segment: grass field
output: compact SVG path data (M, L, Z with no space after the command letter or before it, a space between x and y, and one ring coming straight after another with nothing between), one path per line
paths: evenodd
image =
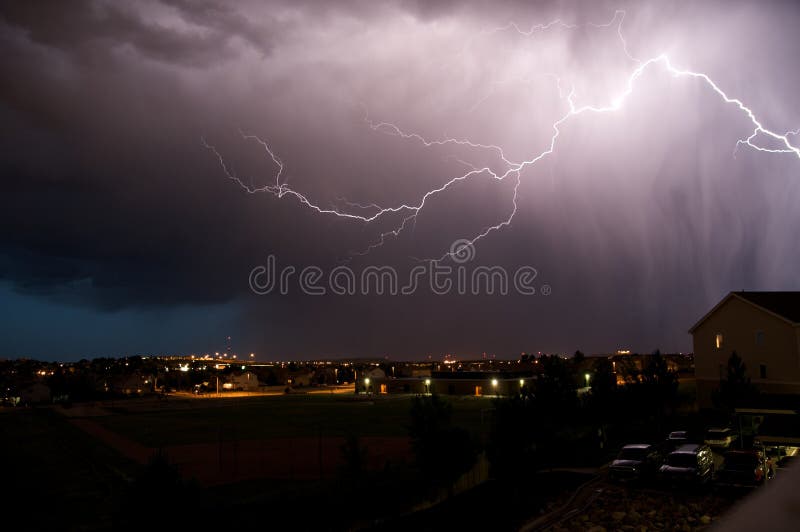
M326 511L308 522L360 522L404 511L424 496L418 474L412 466L407 440L412 396L361 397L342 395L294 395L229 398L170 398L166 401L147 398L53 408L11 409L0 411L0 451L6 463L2 499L28 517L26 521L34 529L56 528L113 529L145 519L129 508L134 479L142 479L149 466L126 450L125 441L133 442L150 456L157 448L165 449L168 459L196 490L175 492L177 497L189 497L201 507L214 508L213 515L176 513L173 517L184 520L224 519L232 511L245 522L262 522L266 508L278 522L288 515L302 516L308 503ZM491 422L492 398L447 398L453 407L453 422L484 440ZM357 435L369 456L366 473L354 484L341 475L341 444L346 436ZM354 498L364 501L367 507L332 518ZM151 497L149 505L165 502Z
M124 401L114 409L114 415L96 418L96 421L108 429L149 447L164 447L174 445L217 442L222 432L226 439L232 437L242 440L262 440L287 437L345 437L349 435L402 437L407 436L411 396L387 396L366 400L352 396L332 395L287 395L279 396L210 400L198 400L186 399L159 404L153 403L151 408L126 408ZM489 429L490 418L489 411L493 407L491 398L448 398L453 406L453 423L469 430L479 438L483 438Z

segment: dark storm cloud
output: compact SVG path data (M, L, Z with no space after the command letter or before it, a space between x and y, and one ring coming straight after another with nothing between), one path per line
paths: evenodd
M266 54L271 46L270 18L264 17L257 26L224 2L186 2L179 0L165 2L161 11L164 18L190 23L190 28L177 28L156 20L144 20L142 13L133 10L133 5L110 2L97 2L90 0L81 0L76 2L23 2L5 3L0 13L7 24L23 30L32 42L72 53L86 60L126 47L131 47L146 58L173 63L198 67L223 59L232 53L230 42L238 38ZM165 7L173 7L175 12L172 18Z
M238 129L264 136L286 166L284 178L321 207L343 204L337 198L386 205L413 202L465 169L458 159L498 168L496 156L452 147L422 149L417 143L372 131L362 119L386 120L436 139L448 134L503 146L510 158L530 157L545 147L565 103L547 72L567 70L564 87L573 85L581 103L602 103L621 90L633 65L623 53L614 28L553 29L526 37L480 32L516 21L523 29L559 18L570 23L609 22L618 6L627 9L624 30L631 52L641 58L666 50L682 66L705 71L753 108L777 132L800 127L797 75L782 59L799 53L798 10L790 3L769 3L757 8L747 3L475 2L169 2L4 2L0 8L0 43L4 50L0 91L0 276L23 297L102 313L159 312L169 309L227 304L242 311L235 335L252 350L282 354L504 352L537 349L687 348L686 327L726 290L748 288L798 289L794 268L800 248L790 229L798 226L798 163L787 156L732 149L750 127L745 118L699 83L648 70L624 109L613 115L587 116L564 126L557 152L524 173L515 223L478 244L478 262L509 266L532 264L555 290L550 298L376 297L252 297L246 275L272 252L286 265L332 267L354 250L362 250L399 219L369 225L315 214L292 199L247 193L227 179L200 137L217 147L237 174L251 187L269 183L277 169L258 144L241 139ZM439 256L455 238L470 236L503 219L511 207L509 185L479 178L431 200L412 231L352 264L386 263L410 268L409 256ZM192 344L192 327L184 324L164 349Z

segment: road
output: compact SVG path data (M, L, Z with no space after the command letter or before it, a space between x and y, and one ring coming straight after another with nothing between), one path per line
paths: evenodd
M533 532L546 530L555 525L580 514L603 492L604 474L598 474L577 488L567 502L560 507L546 514L526 523L520 528L520 532Z

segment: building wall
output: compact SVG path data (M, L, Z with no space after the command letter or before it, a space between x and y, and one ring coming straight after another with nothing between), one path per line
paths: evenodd
M698 405L702 407L711 407L711 392L719 386L720 380L727 375L727 363L732 351L736 351L746 366L747 374L758 388L767 393L800 393L800 329L735 297L731 297L700 325L693 333L695 373L697 381ZM760 365L766 365L766 379L760 376ZM718 334L722 335L722 345L717 349L716 338ZM761 342L757 340L760 331Z
M427 392L445 395L476 396L476 387L480 387L480 395L484 396L505 395L515 395L520 393L519 379L499 379L496 387L492 385L491 379L432 379L429 388L425 384L425 379L409 379L395 379L371 380L370 389L375 393L381 393L381 384L386 384L386 393L405 393L422 394ZM528 386L532 382L528 380Z

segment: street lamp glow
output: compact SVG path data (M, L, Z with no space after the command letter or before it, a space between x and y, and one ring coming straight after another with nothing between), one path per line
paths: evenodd
M367 387L370 383L370 379L369 378L366 378L365 377L364 382Z
M520 387L523 387L524 385L524 379L520 379L519 381Z
M429 379L425 379L425 381L424 381L426 386L430 386L431 382L431 380Z
M491 383L493 387L497 387L498 385L498 380L496 379L492 379Z
M588 388L590 379L590 375L589 373L585 373L584 377L585 377L586 385Z

